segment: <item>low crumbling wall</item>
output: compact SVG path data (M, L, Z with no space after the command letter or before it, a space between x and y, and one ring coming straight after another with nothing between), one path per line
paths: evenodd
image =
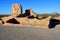
M14 18L22 24L25 25L31 25L38 26L42 26L46 28L48 28L49 23L51 18L51 16L49 16L49 17L45 19L39 20L35 18L34 19L24 18Z
M5 17L1 18L4 22L5 23L9 20L15 17L10 16L9 17Z
M49 16L48 18L45 19L39 20L35 18L34 19L30 19L25 17L25 18L15 18L16 21L19 22L19 24L21 24L19 25L20 26L20 25L23 25L24 26L24 25L31 25L31 26L34 26L37 27L38 26L38 27L41 27L42 26L42 28L48 28L49 22L50 22L51 16ZM12 22L12 23L11 22L10 23L7 22L8 20L6 20L4 22L5 23L4 25L10 25L10 26L15 26L13 24L15 24L17 27L18 25L16 25L17 23L14 23ZM8 19L11 20L11 19ZM13 21L15 21L13 20ZM7 19L7 18L6 19ZM13 19L13 18L12 18Z

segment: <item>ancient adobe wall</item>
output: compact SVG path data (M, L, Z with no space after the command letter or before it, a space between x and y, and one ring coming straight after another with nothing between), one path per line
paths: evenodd
M4 24L8 25L11 24L16 24L29 25L36 25L34 26L38 25L36 26L40 25L38 26L43 26L43 28L48 28L49 23L51 18L51 16L50 16L45 19L40 20L37 15L38 14L36 14L30 9L26 9L24 14L22 14L23 10L22 12L22 6L18 4L13 4L12 7L12 12L11 16L7 17L0 18L3 20ZM3 24L3 23L2 22L2 24ZM10 24L7 24L8 23Z

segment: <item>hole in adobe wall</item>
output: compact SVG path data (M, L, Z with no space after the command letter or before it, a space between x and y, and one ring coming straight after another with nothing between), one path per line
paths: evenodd
M16 19L12 18L13 19L10 19L6 22L8 23L19 24L20 24Z
M56 25L60 24L60 20L55 19L51 19L49 24L49 28L55 28Z

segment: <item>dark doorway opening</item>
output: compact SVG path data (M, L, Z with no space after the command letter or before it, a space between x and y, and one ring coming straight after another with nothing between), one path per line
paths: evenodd
M55 28L56 25L60 24L60 20L55 19L51 19L49 24L49 28Z
M7 23L19 24L21 23L17 21L17 20L13 18L9 20L8 19Z

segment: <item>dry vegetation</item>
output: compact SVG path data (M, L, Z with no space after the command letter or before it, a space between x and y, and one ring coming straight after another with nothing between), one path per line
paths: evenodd
M0 18L10 16L8 15L0 15Z
M38 14L38 17L43 19L49 17L47 16L52 16L53 18L56 17L60 17L60 14Z
M49 16L56 17L60 17L60 14L38 14L38 17L43 19ZM10 16L8 15L0 15L0 18Z

